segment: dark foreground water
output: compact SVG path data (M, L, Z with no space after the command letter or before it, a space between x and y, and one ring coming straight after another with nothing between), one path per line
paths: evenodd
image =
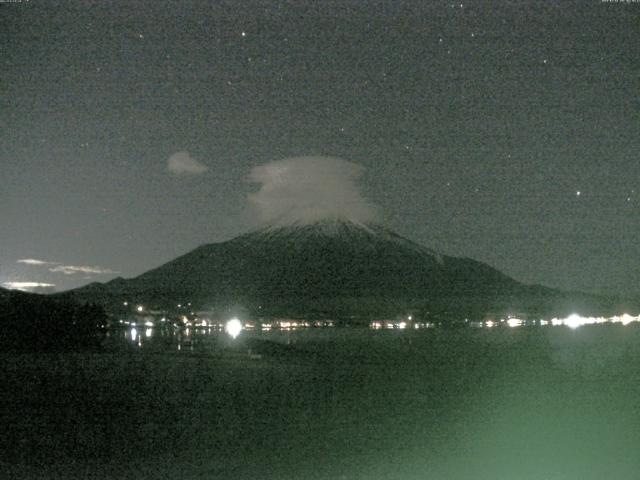
M604 325L569 329L564 327L402 331L374 331L362 329L312 329L295 332L275 332L253 335L276 343L250 341L246 332L233 342L218 335L182 338L178 351L176 337L149 332L140 348L130 338L110 345L108 354L2 354L0 382L0 478L25 478L350 479L461 479L486 480L638 479L640 472L640 328L635 325ZM254 360L245 354L251 345Z

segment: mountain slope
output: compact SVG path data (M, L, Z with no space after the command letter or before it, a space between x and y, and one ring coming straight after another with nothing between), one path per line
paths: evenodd
M346 296L421 297L429 291L484 289L516 285L514 281L487 266L471 260L439 256L434 252L379 227L327 221L310 225L269 228L243 235L225 243L206 245L165 265L140 276L136 280L145 290L157 286L186 294L197 291L203 294L215 292L216 296L289 297L325 298Z
M116 279L106 284L92 284L72 292L85 301L96 301L107 305L129 300L167 308L189 301L197 308L239 305L268 314L277 314L314 312L332 314L339 312L381 312L386 308L396 311L398 306L436 311L463 312L480 310L489 311L500 307L506 302L515 305L513 298L554 296L554 291L541 287L527 287L487 265L470 259L445 256L408 240L383 227L338 220L327 220L311 224L268 227L242 235L226 242L204 245L159 267L132 279Z
M316 223L269 227L242 235L226 242L204 245L161 266L132 279L117 278L105 284L96 283L62 294L81 302L95 302L117 312L125 301L174 312L178 304L190 304L192 310L206 309L228 315L229 309L240 307L252 317L288 316L305 317L363 318L396 315L412 310L421 318L455 319L484 317L490 315L522 314L532 316L566 315L575 312L591 315L619 313L620 301L577 292L563 292L538 285L524 285L485 264L470 259L440 255L383 227L340 220L325 220Z

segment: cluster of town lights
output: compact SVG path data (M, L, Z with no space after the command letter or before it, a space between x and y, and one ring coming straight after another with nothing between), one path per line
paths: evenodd
M555 317L549 320L523 320L518 318L512 317L498 321L487 321L481 326L491 327L505 323L510 327L528 326L532 325L547 326L564 326L575 329L585 325L610 324L618 324L627 325L634 322L640 322L640 316L633 316L626 313L620 316L604 317L581 316L576 313L564 318L559 318Z
M626 313L618 316L606 317L585 317L577 314L573 314L565 318L553 318L549 320L525 320L515 317L510 317L497 320L475 321L465 320L465 325L474 328L493 328L497 327L514 328L524 326L563 326L574 330L584 325L619 324L624 326L640 321L640 315L634 316ZM237 318L232 318L224 324L204 321L195 323L194 327L207 327L210 335L212 328L222 330L234 340L245 330L252 330L257 328L263 331L275 328L282 330L293 330L312 326L319 327L331 327L335 324L331 321L320 321L312 322L285 320L287 321L274 321L257 325L251 322L243 322ZM408 319L402 320L373 321L369 323L369 328L377 330L386 329L395 329L399 330L433 328L439 325L429 322L417 322ZM153 322L148 320L144 322L132 322L120 320L120 323L129 326L130 330L124 334L139 346L143 344L143 337L150 338L153 334ZM189 322L184 331L184 336L189 338L191 322ZM160 321L167 321L164 317ZM144 327L139 331L137 327Z
M515 317L497 320L475 321L465 320L465 325L476 328L480 327L491 328L499 326L507 326L513 328L523 326L564 326L574 329L584 325L609 324L619 324L626 325L636 322L640 322L640 316L633 316L626 313L620 316L604 317L584 317L577 314L573 314L565 318L553 318L549 320L526 320ZM175 323L175 327L205 327L223 330L228 333L244 330L251 330L256 328L256 324L249 322L243 323L235 317L223 324L204 319L190 321L184 315L181 320L181 325ZM330 321L318 321L314 322L300 321L274 321L266 323L259 323L260 330L269 330L273 328L283 330L294 330L299 328L320 327L333 327L334 323ZM369 323L369 328L376 330L385 329L418 329L433 328L439 325L433 322L420 322L390 321L373 321ZM149 320L142 322L129 321L120 319L118 323L133 327L137 326L154 327L155 323ZM160 321L165 323L167 319L163 317Z
M564 326L574 329L584 325L609 324L619 324L626 325L636 322L640 322L640 316L634 316L626 313L618 316L606 317L589 317L573 314L565 318L553 318L549 320L542 319L538 320L526 320L515 317L504 318L497 320L475 321L465 320L463 324L477 328L491 328L501 326L506 326L512 328L523 326ZM387 329L397 329L402 330L410 328L416 329L433 328L438 324L431 322L408 322L405 320L389 320L387 321L374 321L369 323L369 328L376 330Z
M640 315L634 316L627 313L609 317L582 316L574 313L564 318L540 319L523 319L511 316L497 320L492 319L481 321L465 319L464 324L470 327L491 328L501 326L506 326L512 328L523 326L563 326L573 329L586 325L609 324L617 324L626 325L636 322L640 322ZM185 315L181 315L180 323L173 323L175 327L196 327L208 327L210 332L212 328L223 330L234 339L244 330L252 330L256 328L265 331L273 328L283 330L294 330L298 328L319 327L333 327L335 322L328 320L315 321L293 320L285 319L266 322L242 322L237 318L233 318L224 323L220 323L201 318L190 319ZM434 328L442 323L414 321L413 316L409 315L403 319L371 321L368 327L375 330L386 329L396 329L400 330ZM133 327L131 334L133 340L140 336L135 329L136 326L146 326L145 337L151 337L151 330L155 325L152 316L148 316L142 321L120 319L118 323ZM135 305L135 311L140 314L147 311L143 305ZM162 317L160 322L171 321L165 317ZM124 306L128 306L128 302L123 302Z

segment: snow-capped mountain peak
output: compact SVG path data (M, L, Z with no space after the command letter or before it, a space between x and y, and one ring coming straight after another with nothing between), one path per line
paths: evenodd
M359 244L366 248L375 243L379 249L384 249L386 244L387 248L400 248L425 256L430 256L442 264L443 256L433 250L411 241L397 234L391 230L377 223L361 223L338 217L324 219L314 222L294 222L286 225L278 224L268 225L240 237L245 239L262 237L266 241L284 240L303 243L313 239L317 241L339 241L346 242L354 246Z

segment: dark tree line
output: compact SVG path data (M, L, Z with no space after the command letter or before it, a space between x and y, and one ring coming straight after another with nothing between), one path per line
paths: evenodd
M91 304L80 304L67 300L60 300L33 294L11 293L0 300L0 345L3 350L34 351L58 351L76 349L96 348L100 344L107 318L102 307Z

